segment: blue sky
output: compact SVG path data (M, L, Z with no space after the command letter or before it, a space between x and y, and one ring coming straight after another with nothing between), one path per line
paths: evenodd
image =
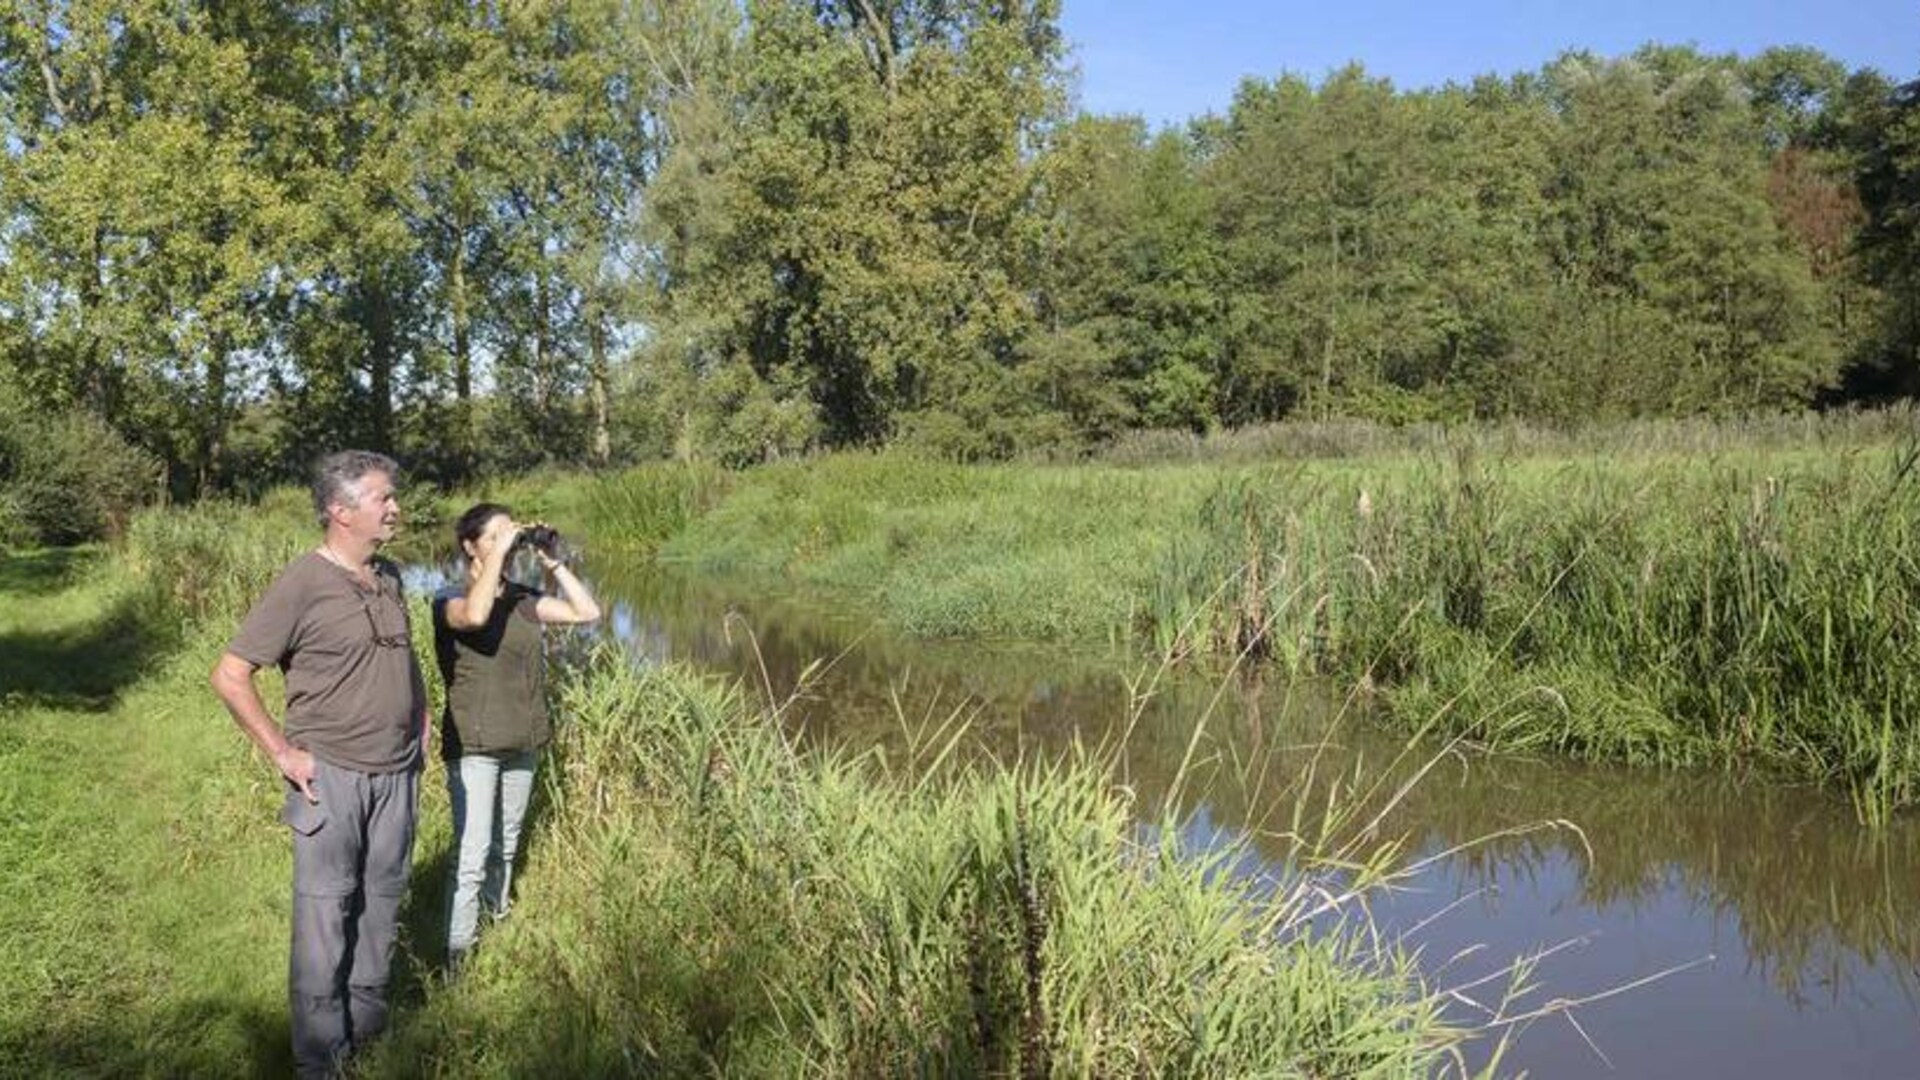
M1584 48L1609 57L1624 54L1649 41L1696 45L1706 51L1751 55L1770 45L1811 44L1853 67L1873 66L1900 81L1920 76L1920 0L1575 0L1559 4L1543 0L1322 0L1315 2L1240 0L1063 0L1062 22L1080 71L1080 103L1091 112L1135 112L1156 123L1178 122L1208 111L1225 111L1241 78L1294 72L1316 80L1353 59L1405 89L1435 86L1489 72L1503 75L1537 69L1568 48Z

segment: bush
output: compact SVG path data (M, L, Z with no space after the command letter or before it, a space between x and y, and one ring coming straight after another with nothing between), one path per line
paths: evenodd
M226 625L236 623L287 563L312 544L316 535L308 508L293 489L277 489L255 506L208 500L188 510L153 511L136 516L123 544L123 560L135 578L154 590L155 616L170 623Z
M0 541L63 545L116 537L122 533L134 512L160 490L160 464L154 457L128 443L104 421L84 412L63 412L18 420L0 435Z

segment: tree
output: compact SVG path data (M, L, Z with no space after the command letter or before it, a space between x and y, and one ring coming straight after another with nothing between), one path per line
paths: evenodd
M222 481L227 429L248 375L244 362L265 352L272 333L267 316L284 289L280 270L309 222L273 169L271 123L255 75L256 59L219 11L175 10L171 4L50 3L14 11L4 39L8 70L38 72L38 91L21 80L7 124L17 150L6 163L10 256L0 290L32 331L13 357L41 394L82 405L160 455L192 490L208 492Z
M1570 54L1548 70L1547 80L1561 117L1549 194L1552 212L1548 251L1565 300L1548 307L1534 334L1541 363L1574 363L1586 372L1573 380L1538 378L1536 384L1560 388L1554 402L1587 413L1641 414L1764 408L1806 401L1835 376L1837 345L1819 324L1817 290L1766 200L1766 159L1731 60L1705 58L1691 50L1649 48L1632 58L1610 63ZM1567 395L1577 385L1587 390L1579 399Z
M1856 239L1863 272L1884 298L1877 343L1853 375L1857 391L1877 397L1920 393L1920 80L1890 90L1879 77L1868 73L1849 82L1847 132L1856 156L1858 189L1866 219Z
M1473 154L1475 139L1492 145L1502 130L1482 119L1503 105L1483 93L1478 100L1457 92L1397 96L1389 84L1350 66L1316 88L1296 77L1243 85L1225 124L1220 151L1209 161L1208 182L1217 189L1229 308L1222 417L1233 423L1280 418L1302 409L1323 416L1341 412L1405 419L1459 411L1452 382L1490 338L1491 303L1503 274L1525 275L1532 255L1517 238L1525 229L1514 215L1531 213L1532 175L1501 172L1489 163L1532 165L1511 155L1481 158Z
M1169 130L1151 138L1139 119L1083 117L1061 130L1046 167L1045 201L1051 212L1040 313L1043 331L1027 344L1029 375L1046 408L1060 412L1079 437L1102 439L1135 424L1203 430L1219 423L1216 382L1222 359L1219 261L1209 192L1199 183L1197 151L1185 133Z
M1739 65L1739 77L1747 91L1756 122L1767 147L1776 152L1795 146L1805 146L1812 140L1831 99L1844 84L1848 73L1842 63L1811 47L1771 47Z
M1060 102L1056 10L1050 0L1017 4L870 2L800 4L767 0L749 5L748 35L731 106L739 120L703 181L718 186L718 196L670 192L658 199L657 227L671 239L662 277L673 310L704 313L675 329L697 331L682 353L688 362L709 373L742 362L772 386L803 388L817 410L824 439L838 445L871 443L914 430L923 413L945 410L970 419L938 430L984 430L1005 414L1022 337L1032 326L1031 282L1037 253L1038 221L1031 209L1038 142Z

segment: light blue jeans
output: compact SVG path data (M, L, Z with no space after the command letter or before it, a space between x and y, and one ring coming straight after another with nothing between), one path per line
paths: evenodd
M449 955L464 954L477 938L480 907L483 903L496 916L505 914L510 905L512 872L538 761L538 750L505 755L469 754L447 764L456 858L451 881L448 944Z

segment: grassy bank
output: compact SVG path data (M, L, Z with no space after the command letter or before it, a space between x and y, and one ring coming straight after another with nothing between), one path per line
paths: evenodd
M1223 873L1237 853L1182 854L1171 830L1142 842L1122 799L1096 764L950 775L937 782L882 769L876 757L802 758L733 691L675 670L637 671L612 652L565 692L569 721L558 741L521 907L486 943L475 978L436 996L387 1049L373 1072L514 1075L545 1069L567 1074L744 1075L1429 1075L1455 1039L1403 957L1373 950L1362 935L1308 919L1323 878L1272 885Z
M284 946L289 858L268 807L273 786L204 687L217 640L190 613L212 614L248 587L239 573L196 576L198 557L232 554L235 535L258 536L238 511L211 510L203 516L144 521L124 552L42 552L10 556L0 577L0 773L0 864L0 941L0 1075L204 1075L285 1073Z
M663 520L611 508L596 518L597 534L668 535L659 557L702 574L819 592L919 634L1132 641L1176 656L1261 659L1378 688L1387 710L1408 726L1471 736L1494 745L1648 764L1750 763L1846 792L1870 821L1920 800L1920 658L1910 629L1920 617L1920 482L1911 445L1897 438L1910 413L1755 425L1744 445L1740 426L1675 426L1553 443L1471 431L1358 459L1337 456L1267 464L1027 465L963 468L897 456L847 455L741 473L701 511ZM686 482L658 470L617 481L628 488L653 484L674 507Z
M801 756L738 694L680 669L637 671L604 659L563 679L561 733L540 794L516 916L492 929L467 977L444 988L437 981L440 894L450 843L438 764L427 779L393 1039L365 1064L368 1075L863 1075L903 1073L1429 1075L1460 1039L1403 958L1309 907L1327 878L1258 882L1222 872L1235 853L1188 859L1168 840L1142 840L1098 763L918 779L866 758ZM279 788L205 688L204 676L242 606L309 536L295 497L257 509L211 507L142 519L122 551L10 558L0 579L1 656L36 649L37 664L5 668L0 859L17 870L0 882L0 1075L283 1075L287 1070L284 994L288 845L273 818Z

